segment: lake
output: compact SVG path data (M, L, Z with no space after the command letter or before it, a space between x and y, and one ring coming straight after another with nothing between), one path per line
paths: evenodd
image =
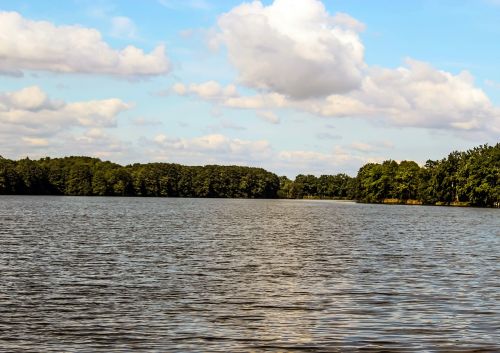
M296 352L334 352L357 351L411 352L432 351L447 352L500 351L500 209L373 205L328 201L145 198L56 197L1 196L0 201L0 352L7 352Z

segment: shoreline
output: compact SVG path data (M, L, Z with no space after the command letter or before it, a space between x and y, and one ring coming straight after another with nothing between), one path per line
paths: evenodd
M24 197L72 197L95 198L126 198L135 199L139 198L150 199L222 199L245 200L271 200L326 201L379 205L410 206L426 206L447 207L470 208L478 208L491 209L500 208L500 203L492 206L476 206L466 202L460 202L458 201L449 203L441 202L437 202L433 204L429 203L423 203L422 201L413 199L404 200L396 199L385 199L380 202L369 202L352 199L340 198L307 196L302 198L282 198L278 197L274 198L244 197L196 197L190 196L186 197L180 196L151 196L129 195L72 195L50 194L0 194L0 197L7 197L11 196Z

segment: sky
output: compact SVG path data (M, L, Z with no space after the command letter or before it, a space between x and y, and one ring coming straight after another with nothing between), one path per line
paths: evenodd
M106 0L38 1L0 1L0 156L13 159L85 155L121 163L169 162L190 165L222 164L262 167L281 175L356 173L367 162L414 160L421 165L428 159L441 159L453 150L465 150L485 143L494 144L500 141L500 0L420 0L404 1L382 0L277 0L273 1L157 0L131 1Z

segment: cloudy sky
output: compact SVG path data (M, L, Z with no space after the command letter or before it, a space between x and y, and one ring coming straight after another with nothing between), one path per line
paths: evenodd
M196 0L92 1L88 0L56 1L0 1L0 155L9 158L79 155L87 155L122 163L161 161L192 165L231 164L258 166L292 177L299 173L326 174L345 172L352 175L366 162L390 159L424 161L443 157L453 150L464 150L483 143L497 143L500 139L500 0L424 0L404 1L382 0L280 0L270 1Z

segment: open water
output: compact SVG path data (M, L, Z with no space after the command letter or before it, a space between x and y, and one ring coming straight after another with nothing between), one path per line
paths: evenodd
M2 196L0 200L0 352L351 352L500 352L500 210L493 209L371 205L328 201L51 197Z

